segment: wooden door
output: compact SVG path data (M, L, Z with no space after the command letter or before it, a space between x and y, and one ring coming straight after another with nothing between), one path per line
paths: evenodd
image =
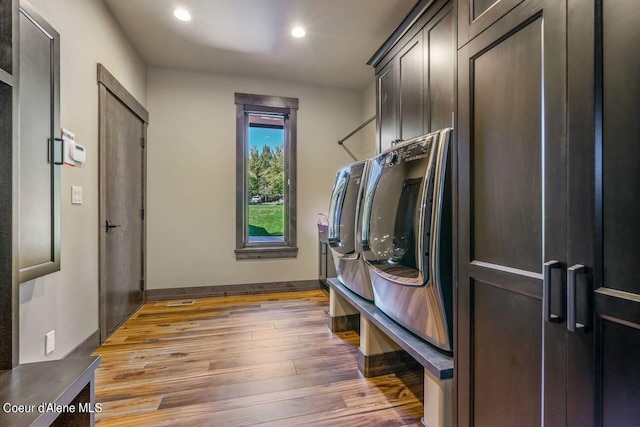
M555 364L564 364L564 358L547 359L543 349L554 336L543 333L543 264L548 261L566 259L566 94L565 6L556 0L528 0L459 50L458 63L459 118L458 125L458 260L457 272L458 292L456 365L458 426L541 426L543 410L543 370L557 370ZM554 400L564 400L564 386L548 389Z
M568 426L640 426L640 406L637 401L640 385L640 280L640 215L640 169L637 164L640 157L640 123L637 118L640 112L640 58L634 54L640 34L640 10L636 1L569 0L569 122L569 178L570 188L569 221L569 251L570 281L575 283L576 303L569 308L575 308L575 322L582 325L569 324L568 341ZM570 286L569 299L574 292Z
M128 93L109 89L115 87L124 90L103 67L98 73L107 76L106 83L99 86L100 94L100 267L100 301L101 335L103 341L143 303L145 263L144 252L144 169L145 165L144 144L147 121L128 105L127 95L135 101Z

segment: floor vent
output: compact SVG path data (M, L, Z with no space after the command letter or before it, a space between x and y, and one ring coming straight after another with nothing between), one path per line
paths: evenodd
M171 307L186 306L192 305L196 302L193 300L189 300L185 301L173 301L168 303L167 306L167 307Z

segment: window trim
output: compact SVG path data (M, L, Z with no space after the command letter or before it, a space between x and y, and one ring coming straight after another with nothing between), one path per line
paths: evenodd
M235 93L236 115L236 244L235 253L236 259L255 259L292 258L297 257L296 213L297 215L297 185L296 181L297 163L297 119L298 99L275 96L257 95L242 93ZM284 167L285 185L284 242L248 242L247 230L248 226L248 184L247 179L248 157L247 125L246 112L255 112L276 113L285 115Z

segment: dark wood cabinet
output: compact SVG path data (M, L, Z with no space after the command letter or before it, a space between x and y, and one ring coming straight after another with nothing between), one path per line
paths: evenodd
M319 241L319 279L321 287L328 291L329 288L328 279L337 277L336 269L331 251L327 241Z
M637 213L640 208L640 170L637 165L640 154L640 124L638 120L640 93L640 58L632 54L640 36L640 10L634 0L605 1L570 0L568 20L569 126L568 153L569 199L568 212L568 252L567 265L575 279L568 290L570 299L575 289L576 322L585 325L567 333L567 425L624 426L640 426L640 407L638 403L640 376L637 363L640 358L640 285L638 269L640 258L640 218Z
M458 425L463 426L539 426L547 398L542 396L543 383L552 403L562 398L563 388L552 388L542 370L561 370L565 360L543 349L551 338L543 329L543 265L546 261L566 259L566 85L565 9L562 2L529 0L460 49L458 57L458 276L457 345L455 350L458 406Z
M537 1L535 0L460 0L458 3L458 47L462 47L514 8L524 1Z
M399 138L404 140L424 134L424 77L423 30L412 39L398 55L396 66L399 70L399 119L400 129Z
M18 145L17 139L19 74L18 69L19 62L18 53L18 0L0 0L0 343L0 370L11 369L18 361L18 332L19 308L16 260L17 244L15 238L17 209L13 202L17 180L16 153Z
M453 127L453 117L455 109L455 79L456 59L455 36L455 16L452 9L446 7L424 30L424 53L425 69L423 73L424 77L425 109L424 130L435 131L447 127Z
M398 127L399 117L399 84L397 62L390 62L376 77L377 95L377 121L378 153L391 146L393 141L399 139L399 131Z
M638 279L640 220L640 173L636 163L640 155L638 114L640 59L630 54L640 36L640 11L634 1L570 0L566 3L552 0L498 1L484 11L489 2L467 0L459 2L458 103L458 221L456 368L457 421L459 426L640 426L640 411L637 400L640 383L640 287Z
M454 110L455 76L455 38L453 5L451 1L440 0L435 2L420 2L397 31L374 56L369 63L376 68L377 114L377 126L378 152L386 150L397 140L404 140L446 127L452 126L452 115Z

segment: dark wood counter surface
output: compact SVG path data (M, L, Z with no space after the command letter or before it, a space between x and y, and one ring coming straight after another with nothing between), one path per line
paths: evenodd
M93 425L94 415L89 410L95 410L94 373L101 360L99 356L92 356L18 365L14 369L0 373L0 426L47 426L51 425L80 426Z

